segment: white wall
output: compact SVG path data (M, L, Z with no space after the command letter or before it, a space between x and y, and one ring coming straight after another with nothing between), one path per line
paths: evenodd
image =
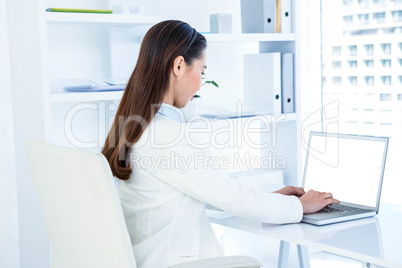
M10 268L19 267L19 253L18 230L18 217L16 183L14 139L12 108L11 83L10 78L8 40L6 9L6 5L5 0L0 0L0 93L0 146L1 150L0 159L0 234L0 266L4 268Z
M6 0L7 25L8 31L11 87L12 91L12 110L9 114L12 119L14 139L13 149L15 150L15 167L17 190L19 254L19 263L21 268L45 268L50 267L49 241L35 189L30 174L25 154L25 141L31 139L45 141L45 119L47 115L43 101L43 76L40 43L41 39L38 16L38 1L12 0Z
M301 83L296 84L296 91L299 96L296 96L296 109L298 113L300 123L297 128L300 147L298 159L302 159L299 163L300 166L298 170L303 171L304 161L305 163L306 148L308 141L308 135L310 131L322 131L321 90L321 67L320 10L320 0L313 0L309 1L295 1L295 7L299 12L295 14L296 18L295 29L296 27L296 39L299 43L296 47L296 59L298 67L295 71L296 80ZM299 183L302 183L302 174L299 174Z

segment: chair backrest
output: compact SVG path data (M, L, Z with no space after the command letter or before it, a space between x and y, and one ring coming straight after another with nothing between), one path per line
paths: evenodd
M27 157L50 239L52 256L52 267L72 267L76 268L86 267L108 268L112 267L127 268L137 268L116 188L108 162L102 154L80 150L60 147L33 141L28 141L26 145Z

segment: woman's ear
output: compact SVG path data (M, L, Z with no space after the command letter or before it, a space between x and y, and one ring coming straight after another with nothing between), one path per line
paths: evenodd
M173 72L175 76L179 76L184 72L185 68L185 64L184 57L182 56L178 56L174 61L173 68Z

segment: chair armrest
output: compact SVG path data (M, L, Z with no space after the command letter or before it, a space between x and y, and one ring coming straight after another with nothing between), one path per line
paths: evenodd
M253 258L246 256L229 256L227 257L223 257L211 258L194 261L179 264L167 267L170 268L258 268L263 265L257 260Z

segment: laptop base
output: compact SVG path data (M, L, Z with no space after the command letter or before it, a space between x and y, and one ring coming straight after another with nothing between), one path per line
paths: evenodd
M319 212L311 214L305 214L302 219L302 222L320 226L335 223L347 221L364 218L371 217L376 215L376 211L368 211L364 213L360 212L358 214L351 212L353 213L345 213L341 215L339 214L335 214L323 212Z

